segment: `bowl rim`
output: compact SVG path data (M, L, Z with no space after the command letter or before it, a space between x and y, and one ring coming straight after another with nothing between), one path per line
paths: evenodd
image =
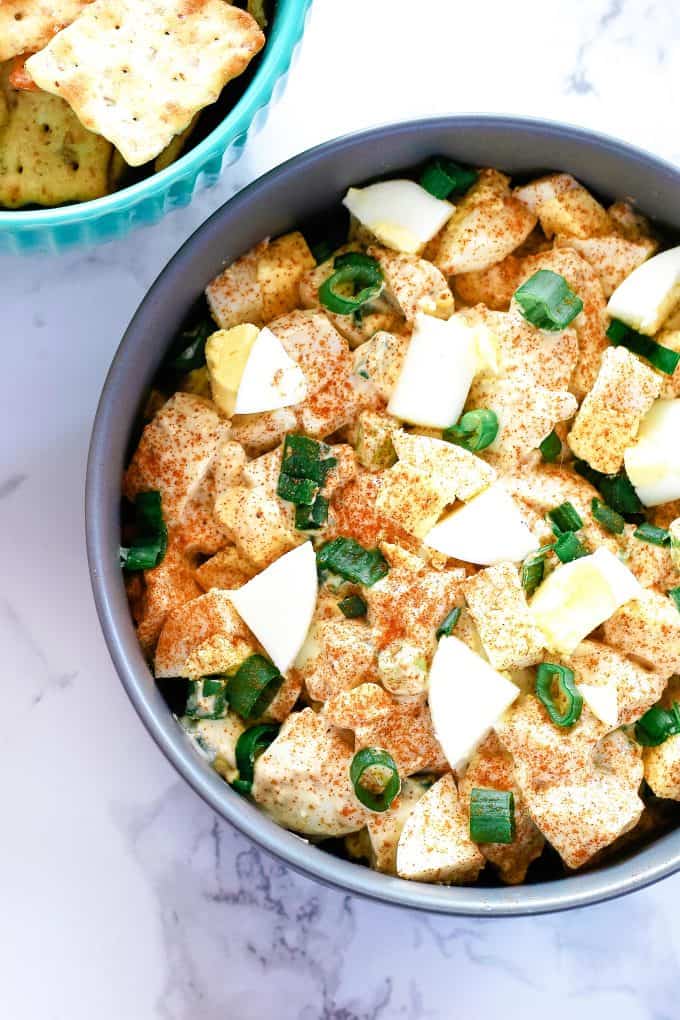
M272 19L272 31L262 51L262 58L250 83L240 98L223 119L203 140L161 171L152 173L135 183L95 199L52 207L9 210L0 208L0 230L24 230L74 224L125 210L169 187L174 180L198 174L211 157L226 150L249 127L259 110L269 102L273 88L281 74L287 71L292 53L305 28L305 22L312 0L280 0L283 8L277 18Z
M180 277L224 217L235 217L291 171L312 164L323 154L340 158L347 148L425 127L429 130L448 132L470 128L487 128L545 135L555 140L572 138L588 146L607 149L666 176L680 188L680 168L608 135L551 120L510 116L469 114L425 118L386 124L341 136L307 150L276 167L243 189L217 210L190 236L156 279L129 324L111 364L96 411L87 461L85 496L86 547L94 601L108 650L124 687L147 731L178 772L211 808L266 851L300 873L338 889L384 903L438 913L477 916L522 916L572 909L612 899L650 885L680 870L680 829L666 834L633 855L598 870L529 885L494 887L429 885L378 873L365 866L336 857L283 828L237 794L197 756L170 711L161 716L155 709L149 691L149 670L137 643L122 634L112 604L114 585L120 586L120 569L107 552L106 535L99 510L106 480L110 427L116 416L116 391L124 383L139 337L134 340L135 324L152 310L159 290Z

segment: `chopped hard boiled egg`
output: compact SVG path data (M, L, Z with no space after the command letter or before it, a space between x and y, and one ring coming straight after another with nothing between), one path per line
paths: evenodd
M261 644L278 669L284 673L290 668L303 645L310 626L316 605L318 584L315 553L311 540L283 555L240 588L228 594L236 610Z
M454 206L450 203L436 198L415 182L403 179L380 182L363 188L349 188L343 202L348 210L386 246L401 252L412 254L419 252L429 240L436 235L454 212Z
M656 333L680 299L680 245L652 257L630 273L614 292L609 301L607 310L612 317L620 320L639 332L651 336Z
M226 330L215 331L206 342L206 360L214 402L225 415L254 413L274 410L296 404L304 400L307 394L307 383L302 370L289 356L278 337L267 326L261 329L251 324L241 324Z
M443 429L455 423L462 412L472 381L477 370L477 348L473 331L461 319L454 317L445 321L419 312L416 318L413 333L387 409L390 414L412 424Z
M654 506L680 499L680 399L662 399L656 401L641 422L635 444L624 451L624 460L626 471L642 503L646 506Z
M618 726L618 697L616 685L611 683L606 685L578 684L577 688L587 706L597 718L613 729Z
M571 654L584 638L615 613L619 607L638 596L642 588L630 570L604 546L592 554L557 567L538 588L529 606L534 620L543 635L548 649L563 654Z
M538 542L525 522L515 501L500 482L495 482L460 508L453 511L441 520L423 539L425 544L448 556L467 562L487 566L505 561L518 562L538 548Z
M435 734L451 767L455 770L466 761L502 714L520 694L520 689L504 675L498 672L460 640L453 636L445 636L440 639L430 670L428 700Z

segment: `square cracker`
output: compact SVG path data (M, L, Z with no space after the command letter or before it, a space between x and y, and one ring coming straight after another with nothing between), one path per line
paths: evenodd
M52 206L71 201L86 201L105 195L108 190L108 170L112 148L107 140L86 130L70 108L62 99L42 92L15 91L8 88L3 92L0 87L0 93L6 105L7 119L0 129L0 207L17 208L30 204Z
M57 35L47 47L27 60L27 69L40 88L65 98L85 126L111 140L129 165L138 166L156 157L189 123L199 110L216 101L226 82L240 74L264 44L264 36L249 13L229 5L225 0L95 0L70 27Z
M0 61L5 61L16 55L33 52L44 47L56 33L73 22L80 12L92 0L0 0Z

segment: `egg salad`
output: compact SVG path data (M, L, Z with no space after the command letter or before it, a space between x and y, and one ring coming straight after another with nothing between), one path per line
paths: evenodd
M441 155L410 173L349 188L341 207L282 237L265 240L223 269L177 334L149 398L142 435L125 472L120 560L139 640L169 706L195 748L232 788L283 827L382 872L423 882L519 884L548 868L555 878L661 833L680 790L680 249L664 245L644 216L625 201L607 206L565 172L515 182L497 169L462 166Z

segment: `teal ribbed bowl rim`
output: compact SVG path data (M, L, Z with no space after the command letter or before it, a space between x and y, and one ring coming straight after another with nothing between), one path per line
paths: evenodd
M306 19L312 0L279 0L271 31L259 66L252 81L238 102L221 123L202 142L164 170L117 192L92 201L54 208L25 211L0 211L0 254L57 253L81 244L99 243L122 237L134 228L155 223L171 209L187 205L198 187L214 185L225 166L233 164L240 155L252 131L257 131L265 124L271 100L280 98L293 60L304 31Z

